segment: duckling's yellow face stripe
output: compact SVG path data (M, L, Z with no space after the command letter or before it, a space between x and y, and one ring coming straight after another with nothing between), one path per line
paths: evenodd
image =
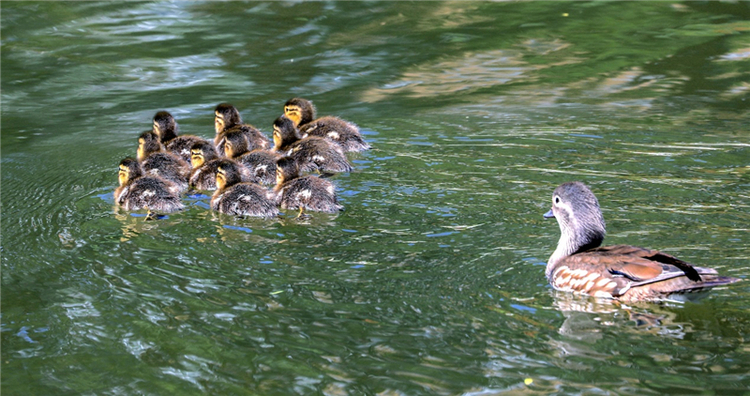
M158 134L161 135L161 132L159 124L155 121L153 123L153 132Z
M216 181L217 189L222 190L226 184L226 179L225 170L220 167L217 170L216 179Z
M297 106L285 106L284 108L284 112L285 116L294 122L295 126L297 126L301 120L301 109Z
M225 156L228 158L233 158L234 151L232 146L230 142L229 141L225 141L224 150Z
M273 136L274 146L277 150L281 148L282 141L280 132L277 127L274 126Z
M119 166L118 179L119 183L121 186L128 182L129 175L129 170L128 168L123 166Z
M144 139L139 139L138 143L139 142L137 150L137 157L138 161L142 161L143 160L145 156L144 147Z
M203 153L199 150L191 150L191 164L193 168L197 168L203 165L204 161Z
M219 133L224 130L225 126L225 121L223 115L217 112L215 112L215 129L216 133Z

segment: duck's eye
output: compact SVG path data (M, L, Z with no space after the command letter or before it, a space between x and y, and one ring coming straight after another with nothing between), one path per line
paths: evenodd
M554 203L557 204L561 203L560 202L560 198L561 197L557 196L554 199Z

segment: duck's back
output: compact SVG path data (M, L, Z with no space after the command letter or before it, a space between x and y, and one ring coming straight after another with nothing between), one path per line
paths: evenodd
M303 172L317 170L336 173L346 172L350 172L354 169L349 162L341 146L324 138L315 136L311 136L295 142L288 147L285 151L286 155L292 158L298 165Z
M175 155L169 153L159 152L151 154L142 161L141 165L145 173L160 177L175 184L182 190L188 189L188 177L191 170L188 164Z
M250 181L263 184L272 184L276 182L276 163L280 156L278 153L265 150L254 150L235 158L236 161L244 166L248 169L250 176Z
M302 136L317 136L329 139L341 145L344 151L364 151L371 147L362 137L358 127L352 123L333 116L324 116L299 127L299 131Z
M252 183L238 183L228 188L221 192L217 192L212 198L211 203L211 208L222 213L239 216L267 217L274 217L279 213L274 201L269 199L267 190L256 184Z
M314 176L306 176L291 180L285 183L279 191L279 204L282 209L296 209L303 208L309 210L328 213L335 213L342 209L342 206L338 204L334 184L327 180Z
M184 207L179 197L175 192L176 188L170 183L157 177L147 176L143 176L134 180L129 184L117 189L115 193L116 202L126 210L135 210L146 209L157 212L168 213L183 209Z
M696 267L663 252L627 245L618 245L591 249L565 257L556 264L550 275L550 281L555 290L572 291L599 297L616 298L625 301L659 300L699 292L712 287L735 282L736 278L717 276L715 269Z

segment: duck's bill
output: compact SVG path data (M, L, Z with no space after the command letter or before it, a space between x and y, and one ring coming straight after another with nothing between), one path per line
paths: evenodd
M543 217L546 218L555 218L553 211L554 210L550 210L544 214Z

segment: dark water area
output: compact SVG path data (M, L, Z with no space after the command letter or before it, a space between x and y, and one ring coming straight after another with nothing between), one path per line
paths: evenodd
M745 281L717 289L698 303L623 304L552 291L544 276L545 264L560 237L557 223L542 218L557 184L577 179L588 184L599 198L607 225L607 244L625 243L658 249L730 276L748 280L750 205L750 2L25 2L1 2L1 85L2 90L1 149L2 278L0 392L9 395L268 395L729 394L750 394L750 289ZM235 104L245 120L269 135L286 99L296 96L313 100L321 115L336 115L359 125L373 150L348 155L356 170L331 177L345 210L337 215L315 213L300 221L293 210L274 220L242 219L211 212L207 195L184 196L187 209L156 222L114 206L118 161L135 153L138 135L149 128L156 111L171 111L185 134L213 137L213 110L221 101Z

